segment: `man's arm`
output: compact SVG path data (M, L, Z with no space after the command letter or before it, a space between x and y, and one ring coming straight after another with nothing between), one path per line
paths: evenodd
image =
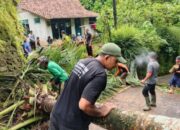
M48 67L48 71L54 76L57 77L61 77L62 73L62 72L56 69L57 68Z
M147 71L145 78L142 80L141 79L141 83L143 83L144 84L146 80L147 80L152 76L153 70L153 66L150 64L148 64Z
M145 83L145 81L149 79L152 75L152 72L148 71L150 72L147 72L146 76L142 81L141 79L141 83Z
M100 107L98 107L95 105L94 105L99 96L104 89L106 85L106 77L104 76L100 77L102 76L98 76L96 77L87 84L84 89L79 102L79 108L85 113L90 116L98 117L102 117L107 115L114 107L114 105L110 104L112 105L104 105Z
M84 98L81 98L79 102L79 108L85 113L90 116L97 117L104 117L108 115L112 109L116 108L115 107L114 105L109 103L101 106L102 107L97 107L96 105L92 105L91 102L90 102Z
M115 74L115 76L118 76L120 73L121 72L119 68L117 68L117 70Z
M175 72L174 65L169 71L169 73L174 73Z

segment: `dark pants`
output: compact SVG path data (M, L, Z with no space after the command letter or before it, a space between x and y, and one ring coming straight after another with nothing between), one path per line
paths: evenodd
M93 47L88 44L86 44L86 48L87 50L88 56L93 56L92 48Z
M36 49L36 45L34 41L30 41L30 45L32 50L35 50Z
M148 97L149 95L149 93L154 96L156 95L155 90L155 85L157 84L149 84L145 85L145 86L142 91L142 95L143 93L144 97Z

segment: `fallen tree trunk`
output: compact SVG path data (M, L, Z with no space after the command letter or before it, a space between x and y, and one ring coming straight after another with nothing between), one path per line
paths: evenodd
M132 112L116 110L113 110L106 118L100 119L95 119L93 122L109 130L167 130L180 130L180 119L167 117L158 115L150 115L140 112Z
M135 111L137 112L127 111L121 111L117 109L115 110L113 110L107 117L103 118L96 118L92 121L95 123L109 130L167 130L180 130L180 119L176 118L172 118L164 116L157 115L153 115L147 114L141 112ZM44 105L47 106L51 106L48 108L51 108L53 106L51 101L49 102L48 100L44 100ZM47 110L51 110L53 109L49 109ZM55 103L54 101L53 104Z

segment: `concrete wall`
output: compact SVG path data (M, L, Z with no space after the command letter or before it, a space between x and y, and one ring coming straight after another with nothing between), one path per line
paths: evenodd
M34 18L38 18L38 16L36 15L23 10L20 10L19 13L19 19L22 20L28 20L29 25L30 29L30 31L31 29L36 37L40 37L41 40L46 40L47 38L47 36L51 36L52 38L52 30L50 25L47 25L47 21L43 18L40 17L40 23L36 23L34 22Z

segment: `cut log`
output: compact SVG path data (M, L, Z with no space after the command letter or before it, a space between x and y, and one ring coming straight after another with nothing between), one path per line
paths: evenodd
M134 112L126 111L114 110L105 118L95 119L93 122L100 125L105 128L109 130L167 130L180 130L180 119L157 115L150 115L140 112Z

